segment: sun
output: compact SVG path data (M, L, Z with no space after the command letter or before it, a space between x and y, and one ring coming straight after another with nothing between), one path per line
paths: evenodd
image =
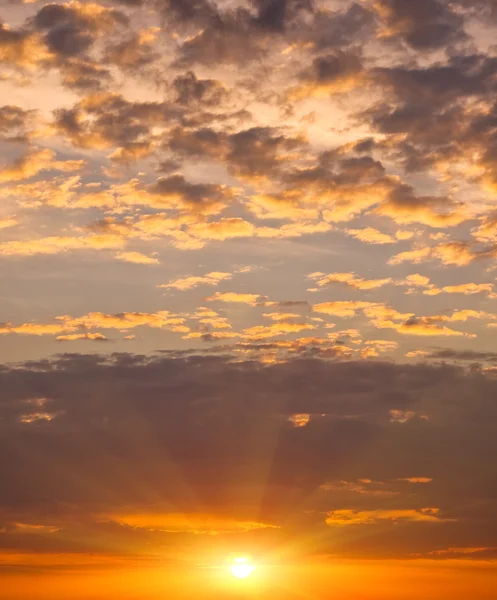
M244 579L250 576L253 572L255 568L250 562L248 558L244 557L239 557L234 559L231 568L231 572L233 576L240 579Z

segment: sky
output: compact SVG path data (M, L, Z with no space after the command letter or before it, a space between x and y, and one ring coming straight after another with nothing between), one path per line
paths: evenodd
M497 98L497 0L57 0L1 0L0 11L0 598L9 600L45 599L307 598L477 600L495 599L497 548ZM252 578L237 582L228 571L234 556L249 556L256 567Z

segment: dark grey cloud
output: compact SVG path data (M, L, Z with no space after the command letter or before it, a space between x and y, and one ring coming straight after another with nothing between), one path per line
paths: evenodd
M375 30L375 19L373 11L366 5L355 2L346 6L341 11L321 11L315 10L313 19L306 28L301 26L295 35L313 43L316 52L325 51L332 48L346 48L368 38Z
M299 12L304 11L311 13L313 9L313 4L312 0L251 0L257 12L254 22L257 26L276 31L283 31L288 22L295 18Z
M305 82L317 84L330 84L347 77L356 76L363 71L362 63L360 58L356 53L350 52L337 51L331 54L318 57L314 59L310 68L303 70L299 77Z
M68 354L55 358L0 369L0 473L3 483L0 500L4 515L11 515L14 522L60 523L75 536L53 535L60 549L70 549L82 522L95 534L94 542L82 536L80 549L95 548L99 526L91 516L168 505L181 513L207 506L213 512L281 523L290 513L295 526L292 537L308 533L307 524L321 531L320 551L360 555L390 556L440 550L453 545L487 547L495 534L495 465L487 459L497 451L495 429L497 380L448 365L404 365L372 361L333 362L309 359L268 366L253 362L233 362L221 356L156 357L116 354L109 357ZM364 526L378 544L361 543L349 528L329 530L324 524L322 510L418 510L427 506L440 508L440 523L410 523L398 534L394 522ZM333 493L325 490L362 479L383 482L381 489L394 493L381 496L347 489ZM295 427L287 418L296 413L311 415L306 427ZM417 477L433 479L425 485L398 481ZM127 534L112 524L118 536Z
M12 141L17 142L22 141L26 141L30 127L30 122L32 119L35 111L30 110L26 110L14 105L5 105L0 107L0 140L5 141Z
M66 60L60 69L61 77L61 81L64 86L79 93L88 93L105 90L111 85L113 80L110 70L101 66L96 62L78 59Z
M280 128L266 127L253 127L229 134L206 127L195 129L187 129L179 127L173 130L168 140L169 149L183 156L212 158L225 162L230 172L239 177L276 176L286 162L281 160L281 156L288 151L297 151L305 147L305 141L297 137L287 136Z
M149 187L149 191L159 197L163 195L166 199L166 204L170 202L169 198L174 197L179 197L187 205L193 207L204 208L226 200L229 196L229 192L223 186L214 184L208 184L192 183L188 181L180 174L174 174L167 177L162 177L158 179L156 183Z
M424 358L429 359L453 361L461 361L476 363L497 362L497 352L483 352L467 350L459 350L447 348L439 348L424 354Z
M62 57L69 57L84 54L93 44L97 40L98 34L103 32L108 27L120 25L127 26L129 22L127 18L123 13L116 10L110 10L98 15L90 16L79 10L76 6L56 4L45 4L32 19L33 27L43 33L45 42L49 50Z
M178 75L173 81L172 85L173 89L176 94L176 101L183 105L201 104L207 106L220 106L228 97L228 93L224 86L217 81L212 79L198 79L193 72L189 71L181 75Z
M114 147L123 149L124 153L132 157L134 151L143 150L144 154L150 149L153 142L152 129L159 127L165 128L170 124L174 124L182 115L182 111L168 102L131 102L118 94L106 94L89 103L83 101L78 103L71 108L62 108L54 111L54 124L59 133L69 139L73 145L88 148Z
M160 58L160 53L157 52L152 41L148 42L144 42L141 38L139 33L133 33L124 38L108 45L105 50L103 56L103 60L104 64L112 64L117 66L124 72L134 73L138 74L141 70L146 69ZM143 70L140 74L144 75Z
M464 18L452 9L449 2L445 2L441 0L417 0L413 2L409 0L380 0L376 5L379 15L390 35L402 40L411 47L417 50L432 50L440 48L446 48L448 45L463 41L467 38L464 28Z

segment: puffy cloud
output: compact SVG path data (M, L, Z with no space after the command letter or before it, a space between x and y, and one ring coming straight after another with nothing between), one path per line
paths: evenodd
M492 257L496 254L494 249L473 250L473 245L469 242L453 241L455 242L448 242L432 247L421 245L415 246L413 250L403 252L396 255L389 260L389 264L397 265L406 262L417 264L435 259L437 259L445 265L465 266L479 259Z
M0 140L13 141L25 141L31 128L31 125L34 119L34 111L25 110L18 106L12 105L5 105L0 107Z
M37 208L41 206L64 207L71 208L76 197L77 191L81 184L81 178L78 174L68 178L62 177L48 178L32 183L18 183L14 185L3 185L0 189L0 197L6 198L13 197L22 207Z
M160 263L159 259L152 256L148 256L144 254L139 252L128 251L116 254L116 258L125 262L136 264L156 265Z
M463 284L444 286L440 288L431 282L429 278L418 274L413 274L408 276L407 276L405 280L396 282L397 285L408 286L410 287L409 292L413 292L418 288L424 288L422 292L425 295L433 296L445 293L471 295L485 292L492 296L493 294L493 284L487 283L477 284L472 282Z
M193 223L188 229L188 234L194 238L200 240L218 240L220 241L235 238L253 237L257 232L256 227L251 223L239 217L223 217L217 221Z
M38 174L40 171L49 170L68 172L80 170L86 162L82 160L77 160L59 161L55 160L55 152L48 149L33 148L10 165L0 167L0 183L7 183L30 178Z
M11 28L0 20L0 63L12 67L33 71L45 62L51 59L51 54L43 43L39 35L22 28L18 29Z
M84 54L95 42L98 36L112 32L116 27L128 24L126 16L122 13L93 2L81 3L75 0L65 4L47 4L40 9L33 18L32 23L33 27L42 34L44 42L49 52L61 58L68 58Z
M46 255L62 253L72 250L98 250L121 249L127 241L119 235L103 235L91 235L78 237L58 236L53 236L44 238L8 241L0 243L0 256L23 256Z
M310 68L302 71L299 77L303 84L289 91L291 100L297 100L311 96L323 96L346 92L358 87L364 82L364 70L361 59L357 54L351 52L337 51L332 54L315 58Z
M262 298L260 295L256 294L247 293L227 292L216 292L215 294L205 299L211 301L218 301L226 303L238 303L247 304L255 306Z
M122 331L141 326L146 326L159 329L163 328L182 333L190 330L184 326L186 318L167 311L159 311L154 313L136 312L128 312L113 314L98 312L89 313L80 317L73 317L69 315L62 315L55 318L56 323L25 323L17 326L10 323L0 323L0 334L6 334L13 333L27 335L54 335L61 334L57 337L57 341L69 341L81 339L88 339L100 341L106 341L101 333L95 333L88 331L95 329L117 329Z
M493 293L493 284L485 284L468 283L462 284L449 286L445 286L439 289L435 287L431 287L430 289L424 291L423 293L427 295L437 295L441 293L445 293L471 295L480 293L485 292L491 294Z
M160 56L154 47L156 36L160 29L152 26L151 28L132 33L125 38L110 44L106 47L103 60L105 64L112 64L117 66L125 72L137 72L146 68L157 60Z
M199 79L193 71L189 71L184 74L176 76L172 83L172 87L176 95L176 102L183 105L187 105L218 106L228 98L229 94L225 87L219 81L212 79ZM176 134L181 133L176 129Z
M405 185L400 185L390 194L388 200L380 205L376 210L378 214L390 217L400 224L420 223L432 227L449 227L458 225L470 218L470 214L462 203L458 203L447 197L416 196L412 187Z
M367 308L374 304L374 303L362 301L333 301L331 302L327 302L315 304L312 306L314 312L342 317L352 317L356 315L357 311Z
M444 48L448 45L458 43L465 40L466 36L464 29L464 19L458 12L454 11L450 3L445 3L440 0L420 0L414 3L407 0L380 0L372 4L382 21L383 26L378 33L381 39L397 39L401 40L415 50L426 51Z
M17 218L13 217L6 217L4 218L0 218L0 230L2 229L6 229L14 226L18 224Z
M379 288L391 283L393 282L391 278L367 280L359 277L354 273L332 273L327 275L320 273L309 274L308 278L316 280L316 284L320 287L323 287L333 283L342 283L350 287L361 290L370 290Z
M297 333L308 330L316 330L317 326L311 323L293 322L280 321L269 326L259 325L244 329L243 332L244 337L250 339L264 339L291 333Z
M60 342L87 340L102 342L103 341L108 341L108 339L103 335L99 333L82 333L78 334L69 334L57 336L56 340Z
M217 286L222 281L232 279L233 275L232 273L222 272L211 272L201 276L190 276L173 280L166 284L162 284L158 286L159 288L170 289L176 289L182 291L192 289L201 285Z
M117 93L103 92L88 95L71 108L61 108L54 111L53 127L55 132L65 137L75 146L99 150L115 148L114 160L121 161L132 160L150 154L157 139L152 131L164 130L180 114L171 108L169 104L164 102L130 102Z
M371 227L367 227L362 229L346 229L345 233L365 243L378 244L394 244L401 240L409 239L414 235L410 232L406 231L400 231L396 232L395 237L381 232Z
M240 334L235 332L217 331L198 331L196 332L191 332L184 336L183 335L183 339L199 339L205 342L212 342L240 337Z

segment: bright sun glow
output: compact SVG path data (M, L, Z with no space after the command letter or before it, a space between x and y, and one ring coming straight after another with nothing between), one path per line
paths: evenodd
M255 567L251 564L247 558L235 558L231 567L231 571L232 575L240 579L244 579L250 576L253 572Z

